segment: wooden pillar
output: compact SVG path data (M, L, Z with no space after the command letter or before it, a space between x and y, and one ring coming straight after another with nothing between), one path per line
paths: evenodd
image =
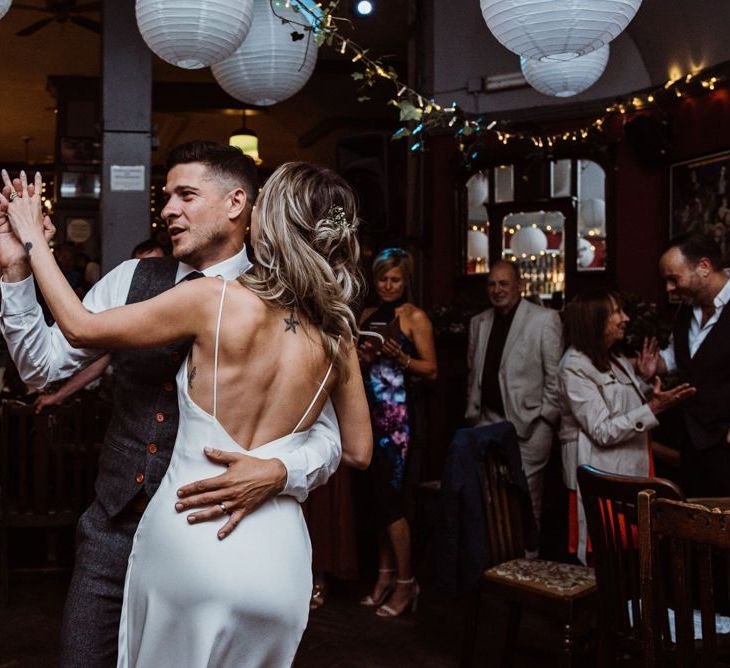
M149 237L150 225L149 191L151 156L151 114L152 54L140 35L136 22L134 0L103 0L102 63L103 94L102 123L103 157L101 213L102 233L102 269L105 273L127 258L135 244Z

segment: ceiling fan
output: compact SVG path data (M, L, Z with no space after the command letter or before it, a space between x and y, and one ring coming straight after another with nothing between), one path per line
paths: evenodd
M45 13L51 15L31 24L16 33L17 36L26 37L32 35L53 22L64 23L68 21L78 26L100 34L101 30L101 25L98 21L79 15L87 13L96 13L100 11L102 2L98 1L77 4L77 0L45 0L45 7L21 3L14 3L12 8L29 11Z

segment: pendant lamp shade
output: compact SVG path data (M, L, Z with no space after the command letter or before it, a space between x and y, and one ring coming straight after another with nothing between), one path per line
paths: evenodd
M482 14L491 32L505 47L523 57L535 60L568 60L584 55L600 48L614 39L625 29L640 7L642 0L481 0Z
M212 72L219 85L231 96L245 103L260 106L268 106L289 98L300 90L310 78L316 63L318 49L313 34L292 23L282 24L282 17L300 24L307 19L303 13L295 11L283 1L274 0L275 16L269 0L254 0L253 20L249 35L237 51L230 57L212 67Z
M197 69L207 67L223 60L235 52L247 35L252 21L254 0L136 0L136 14L138 27L145 42L154 53L167 62L185 69Z
M9 10L12 3L12 0L0 0L0 18L2 18L8 11Z
M258 166L262 163L259 153L259 143L258 136L253 130L243 127L231 133L229 140L229 145L239 148L244 154L252 158Z
M532 60L521 57L521 68L526 81L539 92L549 96L562 97L574 96L592 86L602 75L607 65L610 47L606 45L597 50L571 60L559 61L544 61Z

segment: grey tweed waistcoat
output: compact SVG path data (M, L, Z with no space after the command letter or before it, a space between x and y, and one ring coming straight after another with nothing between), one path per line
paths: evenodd
M150 498L157 489L169 464L176 436L179 417L175 377L180 365L190 348L191 340L184 340L158 348L121 351L114 354L112 362L115 376L115 390L113 414L103 443L95 489L98 500L110 516L116 516L142 489ZM134 273L126 303L131 304L151 298L174 286L178 263L173 257L141 259ZM147 325L153 328L156 323L152 322Z

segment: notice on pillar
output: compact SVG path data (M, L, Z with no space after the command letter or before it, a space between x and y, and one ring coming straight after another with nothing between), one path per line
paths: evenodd
M145 191L145 165L111 165L111 170L110 187L111 191Z

